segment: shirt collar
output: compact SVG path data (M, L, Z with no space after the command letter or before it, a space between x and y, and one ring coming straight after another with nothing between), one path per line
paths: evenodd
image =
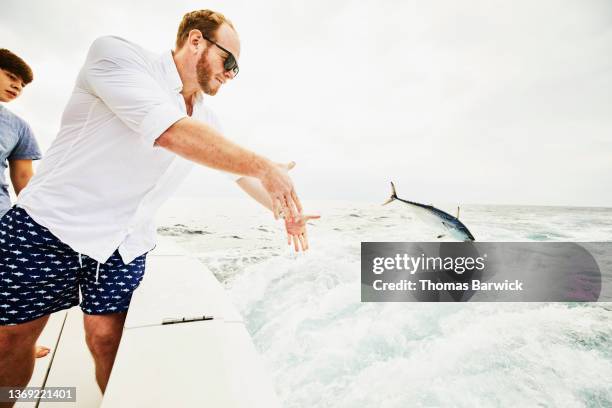
M169 87L174 90L178 92L182 91L183 85L176 66L173 57L172 51L170 50L161 55L161 63L164 76Z

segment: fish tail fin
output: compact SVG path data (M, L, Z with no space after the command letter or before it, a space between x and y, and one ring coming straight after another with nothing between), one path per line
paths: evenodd
M388 199L381 205L385 205L390 203L399 197L397 197L397 196L395 187L393 182L391 182L392 192L392 193L389 199Z

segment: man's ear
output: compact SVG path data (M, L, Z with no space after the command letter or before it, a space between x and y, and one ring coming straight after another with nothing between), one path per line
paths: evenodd
M196 52L198 51L200 47L205 47L203 36L200 30L196 29L192 29L189 33L187 41L188 46L194 51Z

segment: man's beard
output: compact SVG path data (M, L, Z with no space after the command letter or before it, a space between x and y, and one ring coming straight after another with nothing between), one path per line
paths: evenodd
M215 87L211 86L213 78L212 69L209 63L205 57L208 53L208 51L201 55L196 67L198 82L203 92L207 94L212 96L216 94L219 89L219 86Z

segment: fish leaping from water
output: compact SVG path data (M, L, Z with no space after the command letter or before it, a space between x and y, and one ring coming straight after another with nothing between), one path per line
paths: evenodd
M391 201L397 200L407 204L413 208L420 219L436 228L442 227L452 236L461 241L475 241L475 239L471 233L463 223L458 219L459 215L459 209L458 207L457 218L441 210L430 205L426 205L402 199L397 196L394 184L391 181L392 192L391 196L383 205L389 204ZM442 238L445 234L441 234L436 238Z

